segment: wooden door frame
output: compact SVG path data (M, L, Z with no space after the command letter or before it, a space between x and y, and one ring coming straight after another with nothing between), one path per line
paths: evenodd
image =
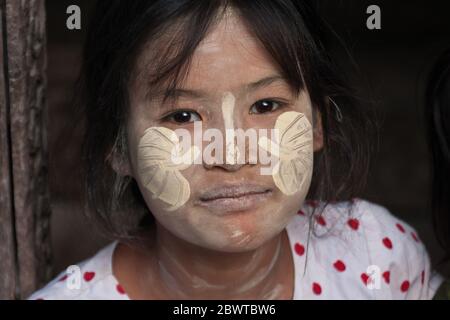
M47 149L46 60L46 33L45 0L20 1L14 0L0 0L1 21L0 26L2 36L0 52L0 205L0 299L24 299L51 277L50 208L48 185Z

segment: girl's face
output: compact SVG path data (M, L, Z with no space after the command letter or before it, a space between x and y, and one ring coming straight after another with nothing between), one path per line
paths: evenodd
M312 168L312 131L307 131L312 120L312 109L309 94L305 91L296 96L270 57L236 14L229 12L207 35L193 54L188 75L176 90L176 99L170 99L163 103L162 96L148 97L144 69L152 59L153 50L144 48L138 57L135 69L139 75L133 77L129 84L130 112L127 127L130 163L130 173L136 180L147 204L158 223L176 236L190 243L218 251L237 252L256 248L282 231L304 201L310 183ZM174 130L184 128L194 136L194 122L201 123L203 132L215 128L226 136L226 129L272 129L277 126L283 130L294 125L306 132L300 144L303 156L300 160L285 154L283 170L274 175L261 175L261 164L224 162L209 163L201 162L188 165L172 166L166 161L159 162L168 141L177 142L171 135ZM294 189L285 186L300 167L305 180ZM298 116L303 117L301 124L291 122ZM296 162L298 167L290 165Z

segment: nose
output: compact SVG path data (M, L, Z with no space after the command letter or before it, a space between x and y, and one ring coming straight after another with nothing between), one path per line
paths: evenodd
M247 158L246 155L247 152L246 147L242 150L238 147L236 139L236 127L243 127L242 120L235 116L236 101L234 95L230 92L225 92L222 97L221 106L221 113L220 121L218 118L213 121L217 126L216 128L222 135L222 150L219 150L220 155L215 154L213 159L204 163L205 169L211 169L215 167L221 168L227 171L234 172L239 170L245 164Z
M211 164L206 164L205 162L204 167L209 170L210 170L216 167L219 168L223 169L223 170L231 172L235 172L241 169L244 165L245 164L236 164L220 163L216 163L218 162Z
M207 158L204 157L204 167L207 169L211 169L215 167L218 167L231 172L238 171L242 167L247 164L246 149L242 150L242 146L238 146L236 139L233 135L228 137L220 130L222 143L221 144L222 148L215 149L211 156Z

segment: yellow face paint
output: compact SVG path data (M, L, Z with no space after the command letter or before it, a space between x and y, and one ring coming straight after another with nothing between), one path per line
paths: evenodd
M312 127L306 116L302 113L291 111L282 114L278 117L275 124L275 128L278 133L278 137L275 142L265 137L261 137L258 143L260 147L278 157L278 163L272 168L272 174L275 185L286 195L292 195L302 190L306 194L310 184L313 166L313 141Z
M167 210L172 211L177 209L187 202L190 196L190 190L189 181L179 172L190 166L199 155L201 153L195 145L186 151L182 150L179 139L175 132L165 127L151 127L146 130L139 143L138 150L138 172L142 183L146 189L152 193L153 197L161 200L169 205Z
M234 114L235 102L235 97L231 92L227 92L223 95L221 108L224 122L225 133L226 153L225 163L230 164L236 164L239 158L240 154L235 142Z

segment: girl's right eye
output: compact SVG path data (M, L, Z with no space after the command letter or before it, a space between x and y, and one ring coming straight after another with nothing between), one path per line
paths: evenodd
M188 110L181 110L172 113L168 115L163 118L165 120L174 122L180 124L192 122L197 121L201 121L201 117L200 116L197 112Z

